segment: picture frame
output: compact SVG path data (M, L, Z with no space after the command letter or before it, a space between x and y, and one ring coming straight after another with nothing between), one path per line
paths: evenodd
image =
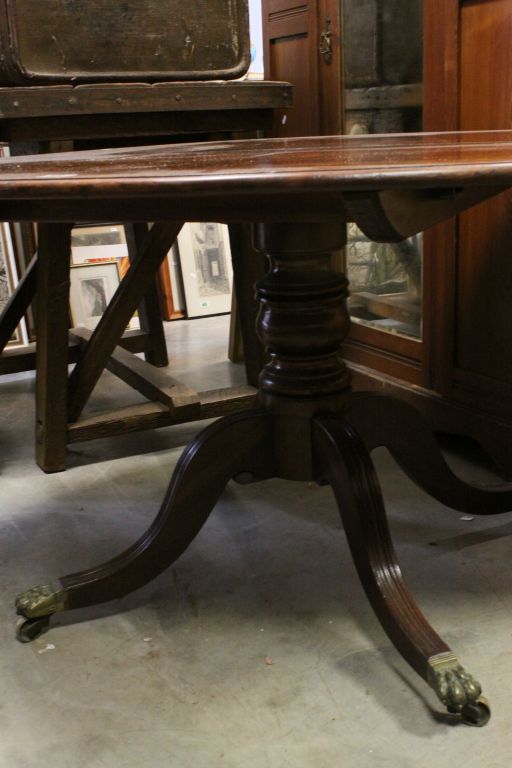
M14 255L18 280L22 279L37 251L37 225L32 222L15 222L10 224L10 228L14 251ZM25 314L25 325L27 330L28 342L36 342L36 330L35 303L32 301Z
M101 263L86 263L72 266L70 277L70 311L72 327L84 327L90 330L95 328L118 287L120 280L118 265L116 261L107 262L102 260Z
M72 266L88 263L121 260L128 260L128 248L123 224L92 224L83 226L75 226L71 233L71 262Z
M179 256L184 289L187 317L191 318L203 316L230 313L233 277L228 227L224 224L206 222L192 222L184 225L178 237Z
M11 228L9 224L2 222L0 225L0 314L2 313L17 285L19 277L17 269ZM7 346L18 346L28 344L28 337L25 318L18 325Z
M176 243L174 243L160 267L158 275L158 286L161 306L162 318L167 321L183 319L186 314L186 308L183 287L183 283L179 258L179 251Z

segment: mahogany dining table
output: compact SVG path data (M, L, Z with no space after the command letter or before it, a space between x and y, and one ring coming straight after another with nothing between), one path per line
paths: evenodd
M351 391L349 372L339 350L349 328L347 277L330 269L330 254L345 243L347 222L354 222L373 240L389 242L402 240L512 187L512 131L245 140L175 146L124 148L0 160L0 221L39 221L37 386L36 391L36 441L50 427L55 405L64 396L71 417L77 417L160 262L185 221L252 222L255 248L267 255L271 267L256 289L260 305L257 330L270 358L261 373L257 399L251 407L222 417L200 432L181 456L153 525L127 550L110 561L23 592L16 601L20 622L18 638L28 642L46 628L52 614L116 599L147 583L177 559L198 533L230 479L247 484L271 477L332 485L354 561L371 606L398 651L435 692L448 711L471 725L484 725L491 713L479 684L425 619L404 581L392 546L384 504L370 454L376 446L386 446L405 472L430 495L449 507L473 514L499 513L512 510L512 489L488 490L462 482L448 467L432 433L411 405L385 395ZM67 379L68 312L70 228L75 222L104 220L154 222L134 262L90 339L84 339L81 358Z

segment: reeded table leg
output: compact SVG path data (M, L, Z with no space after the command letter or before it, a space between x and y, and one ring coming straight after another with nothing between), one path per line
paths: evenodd
M16 601L17 613L27 620L19 625L18 636L22 641L30 641L47 625L49 616L57 612L101 603L123 596L145 585L175 561L195 538L204 524L228 481L238 476L262 479L272 474L270 417L264 411L255 410L225 417L204 430L186 449L179 460L159 512L152 525L133 546L117 557L100 566L61 578L56 584L36 587L19 595Z
M454 474L445 461L435 437L419 413L411 405L394 397L367 392L352 393L346 417L363 442L369 452L379 446L386 446L404 472L420 487L443 504L459 511L480 515L502 513L512 510L512 487L509 483L507 488L491 490L464 482Z
M490 717L489 705L481 696L481 685L461 666L456 656L429 624L418 607L402 576L389 531L384 504L375 470L363 442L348 422L342 418L325 416L314 418L313 431L314 450L319 480L327 480L333 488L355 565L368 598L379 620L392 642L412 668L430 685L449 712L460 713L465 721L474 725L484 725Z
M483 725L491 715L478 683L462 668L454 654L427 622L403 580L390 538L383 501L369 453L377 445L387 445L408 474L432 495L455 508L485 513L512 509L512 493L477 490L459 480L446 465L433 437L414 410L397 400L368 393L351 393L349 372L338 351L350 325L346 304L347 278L329 270L330 252L343 246L344 228L340 225L289 224L259 226L255 230L256 246L270 257L271 270L256 286L260 305L257 327L270 359L260 375L260 409L224 418L207 429L186 449L177 466L160 512L152 526L127 552L101 566L60 579L56 587L40 587L20 595L16 609L26 620L20 631L21 639L31 639L54 612L111 600L144 585L177 559L198 533L230 477L245 481L275 476L285 479L327 481L332 485L359 575L375 612L395 646L414 669L430 684L449 711L459 713L467 724Z

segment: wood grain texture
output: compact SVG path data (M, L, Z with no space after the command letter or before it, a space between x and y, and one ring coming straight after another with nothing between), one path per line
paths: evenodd
M299 185L302 194L316 187L330 191L377 189L382 184L394 188L453 187L458 183L474 186L495 184L499 180L508 185L512 174L512 130L491 130L391 135L310 137L209 142L194 144L122 148L0 159L0 192L3 198L16 198L28 193L35 197L70 195L81 191L91 197L97 194L105 198L128 197L133 189L144 195L173 194L207 196L210 190L222 189L249 193L256 187L261 194L272 188L282 193L291 182Z
M39 466L46 472L60 471L65 468L66 454L67 389L70 265L70 247L71 225L40 224L38 230L38 253L37 286L38 295L46 297L44 301L38 303L38 322L36 398L36 459Z
M199 397L195 392L174 379L166 371L158 370L154 366L125 350L121 346L116 346L107 363L106 368L150 400L158 401L167 406L175 418L192 420L199 415L200 408ZM75 328L70 331L70 337L82 343L84 349L87 345L93 333L87 329Z
M512 510L512 491L509 487L490 489L464 482L453 473L444 458L433 434L415 408L397 398L373 393L355 393L351 399L346 418L361 438L369 452L380 446L386 446L406 474L420 487L443 504L459 511L481 515L502 513Z
M234 112L244 109L254 110L290 107L293 99L290 83L275 81L194 82L185 81L170 83L141 83L69 85L63 86L0 87L0 116L3 121L12 119L16 120L41 118L58 115L62 118L67 117L153 113L163 115L167 113L206 112L213 110L223 110Z
M141 298L147 291L162 261L166 256L182 225L172 222L165 224L155 224L140 247L136 259L132 264L97 326L79 362L73 370L69 378L68 403L68 416L70 421L76 420L79 416L118 342L135 311Z
M177 465L159 512L152 525L133 546L111 561L92 569L63 577L60 581L66 592L66 608L75 608L110 600L128 593L147 583L177 559L199 532L229 480L240 473L252 473L262 480L273 475L270 418L264 411L256 410L230 416L216 422L201 432L183 453Z
M377 617L394 645L417 673L426 680L428 670L427 663L430 657L450 649L431 627L419 609L402 575L393 546L387 522L385 509L377 477L372 462L358 434L341 418L318 416L313 423L314 452L319 476L329 481L333 489L354 562L364 589Z
M512 387L512 364L509 353L512 337L512 305L510 298L512 283L512 263L509 257L512 238L512 194L508 192L490 202L461 215L459 227L457 270L454 367L466 373L466 381L470 388L474 384L472 374L488 377ZM512 109L509 95L512 89L512 4L503 0L487 0L463 4L460 13L460 90L459 123L461 128L473 130L508 128L512 125Z
M94 416L82 417L68 427L67 435L68 443L72 443L107 437L118 436L143 430L162 428L189 421L187 415L183 418L175 414L165 405L156 401L122 408ZM200 410L196 418L203 420L222 417L256 405L257 390L249 385L199 392Z
M293 83L295 109L290 112L284 112L278 109L275 118L274 135L279 136L311 136L321 133L319 115L320 91L318 45L318 15L317 0L308 0L298 3L291 0L263 0L262 5L265 75L267 79L284 80Z
M149 349L145 351L145 360L153 366L162 367L168 366L169 362L160 306L160 298L156 276L150 283L147 292L139 304L138 311L140 329L148 335L151 341ZM125 223L124 227L130 264L136 260L139 249L147 236L149 227L147 223Z

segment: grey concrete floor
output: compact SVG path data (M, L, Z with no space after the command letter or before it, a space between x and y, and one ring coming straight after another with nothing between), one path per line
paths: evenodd
M467 519L429 499L402 475L384 450L375 453L397 548L406 577L426 615L467 666L480 679L494 709L490 724L485 729L471 729L445 716L433 693L401 660L376 621L358 583L329 488L274 480L244 488L231 483L196 541L174 566L139 592L113 604L56 617L49 632L28 646L15 642L12 601L19 590L98 563L120 552L145 530L155 514L182 447L203 425L195 424L75 446L66 473L46 476L33 463L33 375L28 374L0 381L0 640L1 644L0 761L2 768L285 768L360 768L388 766L395 768L506 768L512 756L512 622L511 515ZM228 317L169 324L168 331L174 372L201 389L244 380L242 368L226 363ZM451 454L450 460L466 478L487 483L498 481L485 467ZM94 407L134 396L105 374Z

